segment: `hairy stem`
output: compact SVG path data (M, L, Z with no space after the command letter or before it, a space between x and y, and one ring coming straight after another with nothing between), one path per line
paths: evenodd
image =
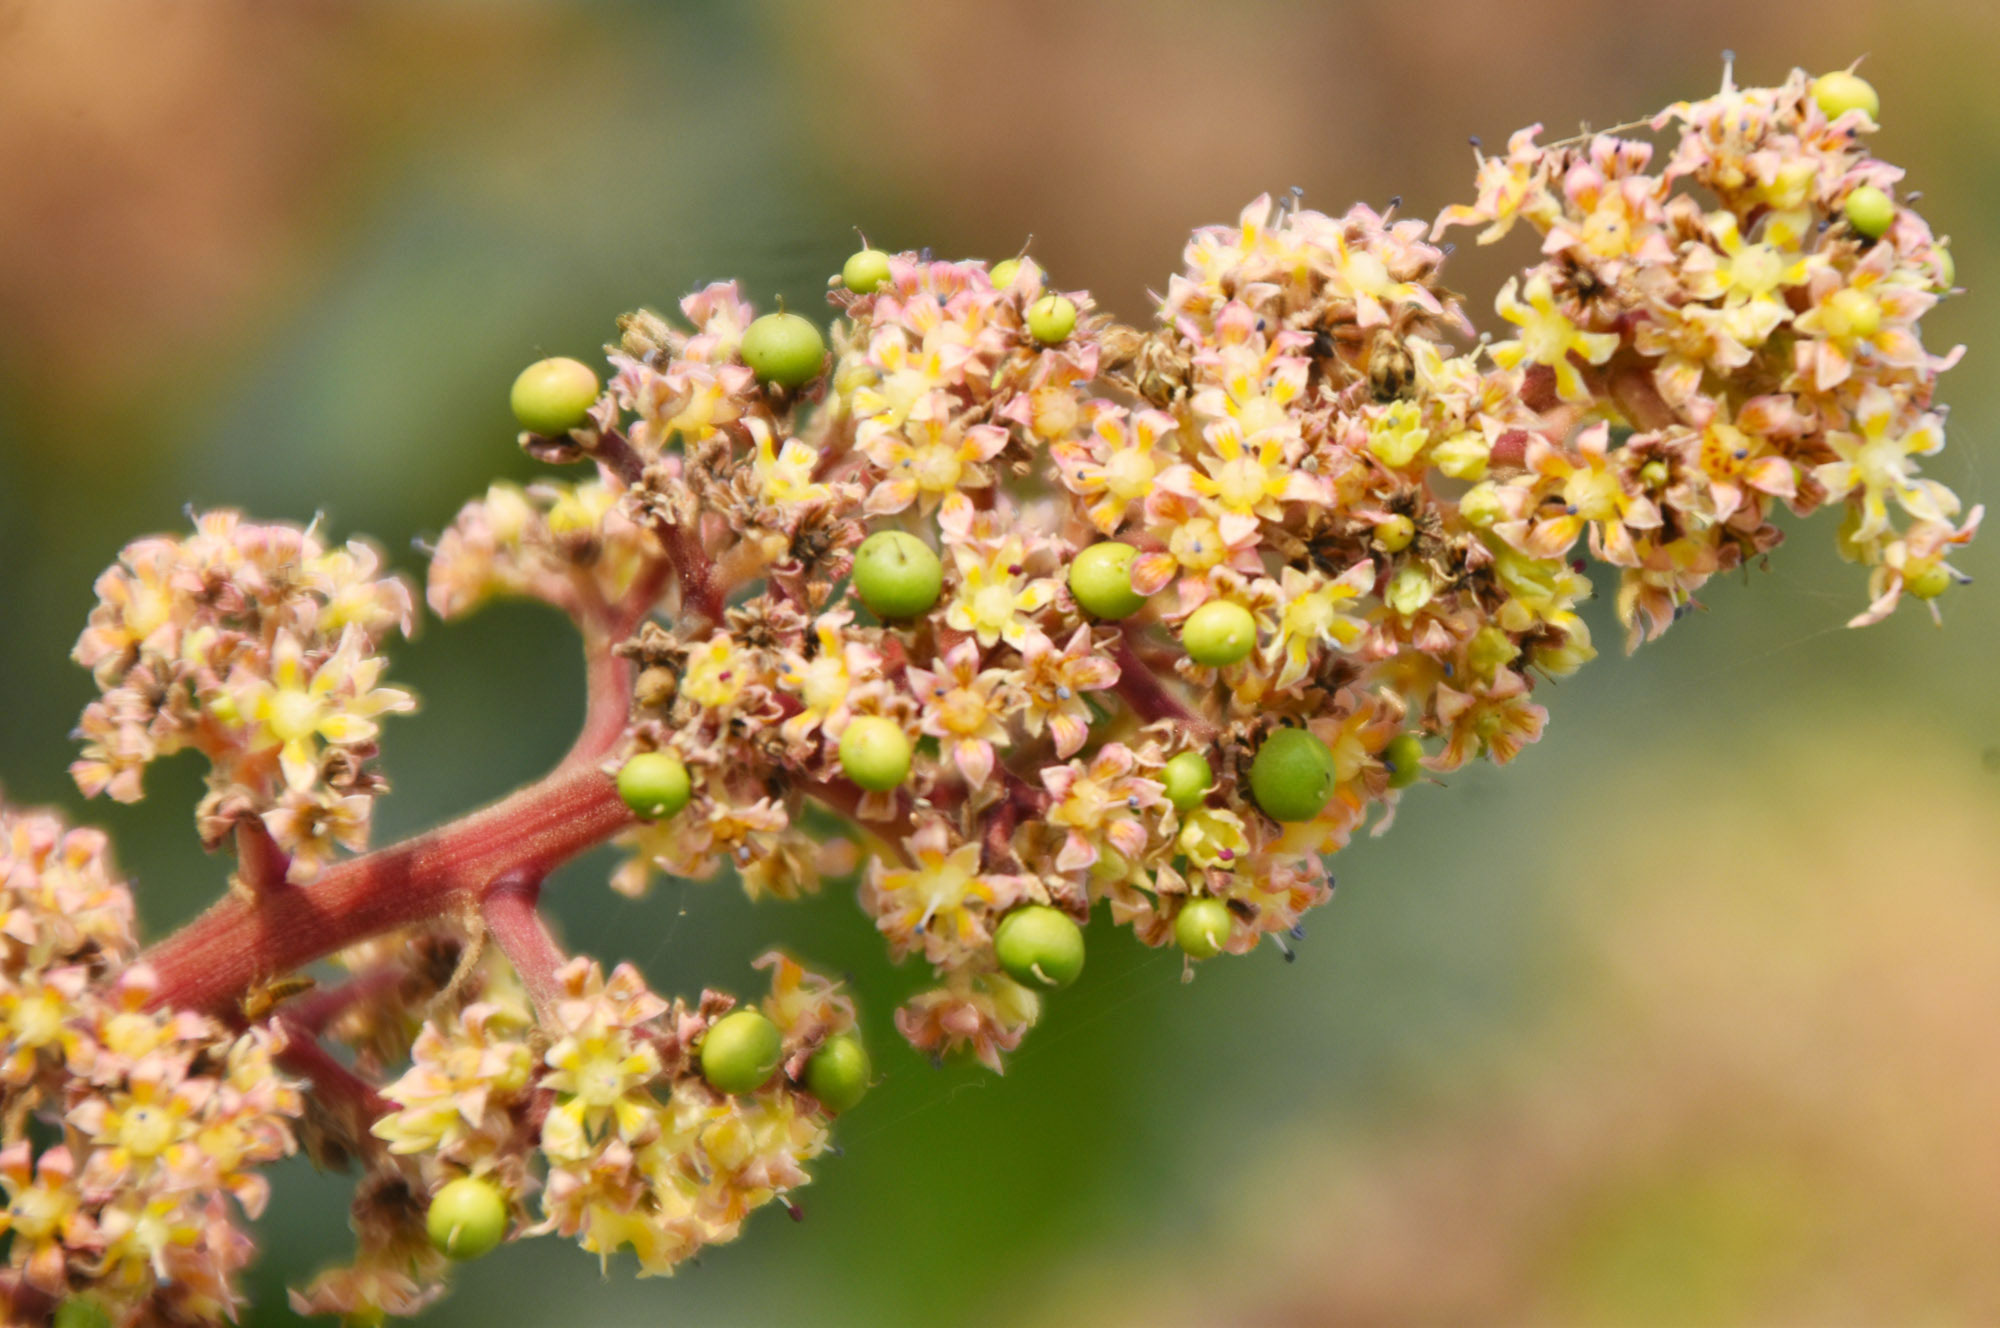
M291 864L290 856L281 849L261 820L241 820L236 823L235 834L238 867L235 879L239 887L253 897L264 895L285 885Z
M621 736L628 711L632 665L611 653L609 641L593 633L588 648L589 707L579 739L549 775L504 799L435 830L337 865L309 886L285 885L253 898L228 895L144 956L160 978L154 1002L226 1014L250 987L386 931L474 906L497 882L544 877L563 862L609 838L633 819L598 764Z
M518 973L537 1009L545 1012L560 990L556 975L568 959L556 943L538 909L540 879L533 876L517 876L499 882L481 900L481 911L488 931Z
M376 1088L337 1060L310 1032L294 1023L289 1016L280 1015L276 1020L287 1041L275 1059L282 1069L305 1081L315 1115L332 1129L341 1145L377 1164L390 1156L385 1147L372 1133L370 1127L392 1107Z
M401 963L385 963L373 967L338 985L319 988L303 994L284 1004L287 1026L317 1036L350 1010L398 988L407 977L407 971Z

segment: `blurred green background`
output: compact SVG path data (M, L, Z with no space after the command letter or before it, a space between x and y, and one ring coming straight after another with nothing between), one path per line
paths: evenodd
M1549 693L1550 735L1516 764L1414 791L1392 833L1341 855L1341 889L1288 966L1272 951L1207 966L1184 987L1178 962L1108 932L1004 1077L931 1067L895 1040L888 1016L919 975L890 969L850 897L753 907L720 882L622 901L587 860L553 892L573 944L642 963L663 990L752 984L746 961L774 941L853 976L885 1083L844 1123L795 1224L774 1211L674 1280L638 1282L558 1241L527 1242L468 1270L427 1323L544 1324L1993 1322L2000 1314L2000 699L1992 685L2000 616L1985 585L1951 596L1942 633L1915 607L1863 633L1840 626L1866 596L1819 521L1762 572L1711 586L1707 609L1631 660L1598 605L1605 659ZM0 768L11 799L55 803L110 826L156 930L188 917L221 883L189 832L195 768L156 770L140 807L84 806L63 774L88 677L66 661L97 571L129 536L177 526L188 501L374 534L419 578L411 547L497 474L526 476L505 407L511 374L541 353L590 354L620 312L725 275L809 309L861 227L878 243L997 258L1033 244L1058 277L1139 322L1194 225L1230 219L1251 195L1298 185L1324 210L1401 195L1419 215L1470 196L1469 134L1495 144L1525 122L1615 124L1716 87L1725 46L1746 82L1867 58L1886 111L1876 150L1907 167L1970 292L1929 317L1927 342L1972 347L1946 385L1952 445L1932 470L1976 502L2000 409L2000 316L1983 294L2000 258L2000 102L1991 67L2000 9L1968 3L1524 3L542 4L4 0L0 14ZM421 691L424 713L389 729L384 836L416 829L531 778L561 751L581 710L574 642L552 614L505 605L402 648L391 675ZM249 1322L284 1323L282 1287L346 1251L344 1181L282 1168ZM1451 276L1482 311L1521 245L1457 256ZM1993 535L1960 562L1984 580L2000 558Z

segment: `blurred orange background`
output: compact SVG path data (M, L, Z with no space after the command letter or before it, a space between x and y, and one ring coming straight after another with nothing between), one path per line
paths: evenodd
M894 1042L887 1015L918 975L890 970L849 897L753 908L719 882L623 901L594 859L569 874L558 905L572 943L641 962L663 990L744 982L746 960L774 940L853 974L886 1082L844 1126L796 1225L771 1216L673 1281L641 1283L550 1240L471 1268L427 1323L1958 1323L2000 1319L2000 695L2000 614L1983 584L1950 597L1942 633L1917 609L1861 633L1840 626L1866 599L1824 521L1796 530L1769 572L1711 586L1701 613L1631 660L1608 656L1550 694L1550 736L1514 766L1415 791L1392 833L1341 855L1341 890L1289 967L1263 952L1181 981L1177 961L1094 931L1090 972L1055 1004L1006 1077L932 1068ZM14 800L59 803L112 829L156 929L190 915L223 878L188 833L197 772L163 770L138 808L84 807L62 772L89 679L66 661L96 573L133 534L174 526L189 501L373 534L419 575L410 547L495 476L533 472L512 445L506 384L539 353L589 354L622 311L727 275L809 311L861 228L877 244L999 259L1021 247L1131 321L1144 320L1190 229L1293 185L1328 212L1358 199L1426 216L1471 194L1469 136L1623 123L1718 86L1726 47L1744 83L1865 61L1885 105L1877 152L1906 167L1968 290L1927 319L1927 343L1971 348L1944 386L1952 444L1931 470L1976 502L2000 411L2000 321L1985 285L2000 260L2000 85L1991 71L2000 7L1965 3L1209 3L829 4L0 0L0 777ZM507 606L408 646L394 666L427 708L388 733L385 835L415 829L530 777L559 752L581 706L573 646L560 622ZM343 1251L343 1182L283 1170L249 1322L284 1323L282 1288ZM1459 252L1447 274L1480 311L1527 248ZM1991 538L1960 564L1991 581Z

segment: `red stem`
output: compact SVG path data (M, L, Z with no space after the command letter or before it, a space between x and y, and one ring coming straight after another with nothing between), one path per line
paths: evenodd
M475 904L499 881L540 877L631 824L631 814L598 764L622 734L628 711L632 666L599 638L588 642L589 709L579 738L563 761L543 779L454 823L330 868L310 886L284 886L252 900L229 895L143 956L160 977L153 1003L226 1013L248 988L373 936Z
M712 562L701 541L697 524L693 525L660 523L653 526L681 587L683 610L699 614L712 623L719 623L723 617L725 594L716 581ZM592 454L630 487L642 482L646 467L645 459L619 431L605 430Z
M409 974L401 964L386 963L370 969L343 983L307 992L284 1004L288 1026L318 1035L350 1009L398 987Z
M390 1105L373 1086L342 1064L309 1032L295 1024L289 1016L281 1015L275 1019L286 1039L286 1044L276 1058L283 1068L313 1081L318 1101L352 1114L363 1126L390 1109Z
M1115 638L1112 654L1120 669L1120 677L1114 689L1146 724L1168 719L1186 726L1203 741L1213 734L1213 726L1192 711L1139 656L1127 632L1121 629Z
M275 1019L287 1041L275 1059L284 1070L307 1081L315 1108L328 1111L345 1130L348 1137L343 1142L360 1151L380 1154L381 1146L369 1130L373 1122L392 1109L392 1104L370 1084L339 1061L310 1032L296 1025L288 1016L280 1015Z
M252 895L262 895L285 885L291 864L290 856L281 849L261 820L246 819L236 822L237 879Z
M537 908L540 886L539 877L510 878L487 893L481 902L481 910L490 934L515 968L538 1010L546 1010L561 989L556 975L569 959L557 944Z
M464 902L475 902L495 880L520 873L544 874L628 825L632 819L609 778L589 764L566 763L544 779L491 806L435 831L333 867L310 887L291 887L253 902L227 897L146 954L160 980L154 1002L221 1013L256 982L290 971L369 937L444 914Z

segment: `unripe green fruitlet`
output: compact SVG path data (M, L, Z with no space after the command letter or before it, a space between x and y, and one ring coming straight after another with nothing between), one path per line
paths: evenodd
M732 1095L752 1092L770 1079L783 1059L782 1037L776 1025L757 1009L739 1009L724 1016L708 1028L700 1046L700 1062L703 1075L716 1090Z
M599 382L592 368L572 358L557 357L540 360L520 372L512 386L509 405L521 428L542 436L558 436L587 423L589 410L599 395Z
M1323 742L1305 729L1288 727L1275 730L1263 741L1251 763L1250 782L1253 799L1266 815L1279 822L1300 822L1312 820L1324 807L1334 792L1337 776L1333 754Z
M1014 284L1024 269L1034 271L1033 261L1022 258L1010 258L995 264L988 275L993 287L997 290L1006 290Z
M1238 603L1226 600L1211 600L1198 608L1187 618L1182 627L1182 644L1189 656L1203 666L1220 668L1236 663L1248 656L1256 645L1256 623L1250 612Z
M830 1112L840 1114L850 1110L868 1091L872 1074L872 1065L866 1049L858 1038L851 1034L840 1034L826 1040L808 1060L805 1069L805 1087Z
M53 1318L53 1328L113 1328L112 1321L107 1311L94 1299L82 1296L72 1296L65 1299L57 1308Z
M1895 217L1895 204L1888 194L1875 186L1863 185L1851 190L1843 204L1844 215L1854 230L1869 239L1878 239L1887 232Z
M879 792L897 788L909 774L912 758L912 746L901 726L891 719L879 716L859 716L850 720L839 741L838 753L843 772L855 784L866 791Z
M744 332L739 353L759 381L796 389L819 376L825 359L825 343L818 328L807 319L792 313L775 313L756 318Z
M1213 770L1207 759L1199 752L1187 751L1178 754L1167 762L1162 771L1161 777L1168 800L1177 811L1188 812L1201 805L1214 780Z
M1376 539L1383 550L1390 553L1399 552L1408 547L1415 535L1415 526L1409 517L1397 513L1378 523L1375 529Z
M1131 585L1131 568L1138 551L1131 546L1113 540L1089 545L1077 554L1069 569L1068 580L1072 596L1084 611L1099 619L1116 620L1128 617L1145 605L1146 597Z
M617 787L621 798L636 815L649 820L663 819L678 813L691 800L691 780L684 763L672 753L655 751L635 754L624 763L617 776Z
M1232 919L1226 904L1214 897L1204 896L1187 900L1175 920L1174 931L1176 944L1190 957L1197 960L1207 960L1222 952L1232 930Z
M864 540L856 551L852 574L854 589L869 610L884 621L913 618L928 612L936 603L942 588L942 566L939 557L921 538L903 531L887 530L874 533Z
M1046 905L1029 905L1010 912L996 929L994 945L996 957L1004 970L1017 981L1032 988L1051 989L1069 986L1080 974L1085 960L1084 938L1078 925L1064 912Z
M1939 268L1938 289L1949 290L1955 285L1955 261L1947 247L1939 246L1936 251Z
M1904 584L1911 594L1920 599L1933 599L1944 593L1952 583L1951 575L1942 562L1934 561L1914 569L1906 570Z
M1879 120L1880 104L1878 92L1867 81L1848 71L1836 71L1818 77L1811 86L1811 95L1822 111L1831 120L1849 110L1859 108L1872 120Z
M1050 294L1043 297L1030 306L1027 315L1027 324L1030 334L1040 343L1050 345L1062 342L1070 336L1076 326L1077 312L1075 304L1064 295Z
M841 277L843 285L850 291L857 294L871 294L890 280L890 257L886 252L866 247L850 256L843 265Z
M483 1256L501 1243L507 1232L510 1217L508 1201L499 1186L487 1179L465 1176L446 1183L432 1198L426 1216L426 1229L433 1246L455 1260L469 1260Z
M1382 758L1389 771L1389 787L1399 789L1409 787L1421 777L1424 752L1419 736L1408 731L1396 735L1383 750Z

